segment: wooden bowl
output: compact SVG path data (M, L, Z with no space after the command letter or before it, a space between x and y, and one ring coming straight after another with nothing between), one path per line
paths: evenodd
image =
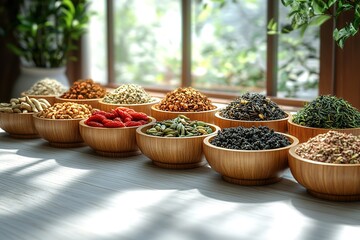
M214 124L218 126L223 129L224 128L228 128L241 126L244 127L249 128L253 126L257 127L262 126L266 126L275 131L278 132L286 133L287 131L287 123L289 116L287 112L287 117L282 119L275 120L259 121L251 121L237 120L229 119L222 117L220 112L216 112L215 115Z
M292 147L289 151L289 166L292 174L299 184L305 187L310 194L316 197L323 199L335 201L356 201L360 200L360 164L338 164L326 163L305 159L296 154L295 150L302 144Z
M222 148L211 144L210 141L215 136L211 136L204 139L203 146L205 156L212 169L221 174L224 180L233 183L241 185L263 185L275 183L281 180L283 173L288 167L288 150L292 147L298 144L298 139L290 135L279 133L284 135L291 141L291 145L282 148L266 150L238 150Z
M65 148L68 147L78 147L84 145L83 140L80 134L79 127L79 122L83 119L54 119L42 118L38 117L36 113L33 116L34 123L37 130L40 136L49 142L52 146Z
M55 103L55 99L56 95L30 95L24 93L24 92L20 94L22 95L20 96L28 96L29 98L42 99L40 98L45 99L51 104L49 105L53 105Z
M86 104L90 105L94 108L100 109L99 108L99 101L103 98L91 99L69 99L61 98L57 96L56 98L55 96L55 103L72 102L80 104Z
M116 128L112 128L92 127L85 124L85 119L79 122L80 133L85 143L95 150L98 154L109 157L124 157L137 155L141 154L136 142L136 130L139 126L130 127ZM149 124L155 123L156 119L149 117Z
M219 107L216 107L215 109L207 111L191 112L181 112L165 111L157 109L158 105L159 104L154 104L156 105L151 106L151 116L155 118L158 121L166 120L175 118L179 115L184 115L188 117L192 120L197 120L202 121L208 123L214 123L214 118L215 114L219 109Z
M178 169L187 169L192 168L199 167L207 163L203 157L202 144L203 140L206 136L210 136L215 135L220 128L217 126L210 124L208 124L214 132L210 134L201 136L185 137L164 137L154 136L146 134L146 130L153 127L154 124L139 127L136 131L136 137L137 143L142 153L146 156L151 159L154 164L158 166L163 168Z
M292 122L292 118L288 118L288 133L298 138L300 143L302 143L307 141L311 138L317 136L318 134L322 134L332 130L344 133L356 135L360 135L360 128L352 128L340 129L320 128L316 128L303 126Z
M160 99L158 98L153 98L154 101L150 102L151 103L137 104L114 104L103 102L103 99L99 101L99 109L104 111L108 112L118 107L126 107L134 110L137 112L141 112L145 113L150 116L151 114L151 106L160 102Z
M0 128L1 128L11 136L17 138L38 138L40 137L35 127L32 115L34 114L32 113L12 113L0 112Z

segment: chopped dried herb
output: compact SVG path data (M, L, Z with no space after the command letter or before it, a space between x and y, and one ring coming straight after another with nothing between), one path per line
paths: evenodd
M191 112L208 111L216 108L216 106L212 104L211 100L207 96L203 94L199 91L191 87L187 87L183 88L178 88L171 92L167 93L165 97L162 100L157 107L161 110L165 111L186 112Z
M144 88L139 85L135 84L123 84L111 92L107 93L102 101L106 103L117 104L138 104L149 103L155 101L144 89Z
M261 121L282 119L287 117L287 114L282 110L279 107L276 103L267 98L263 95L258 93L245 93L233 101L223 109L220 112L221 116L225 118L237 120L256 121Z
M360 127L360 112L355 108L349 104L346 100L333 96L327 95L323 95L318 97L314 100L307 104L293 116L293 122L297 124L309 127L322 128L337 128L341 129L346 128L356 128Z
M306 159L322 162L328 163L343 164L360 164L360 136L355 136L351 134L342 133L335 131L330 131L324 134L320 134L310 139L306 142L300 145L295 151L298 155Z
M244 150L260 150L281 148L290 145L291 143L286 136L274 132L274 130L269 128L265 126L258 126L260 127L242 128L244 127L227 128L223 129L212 139L210 143L216 146L229 149Z

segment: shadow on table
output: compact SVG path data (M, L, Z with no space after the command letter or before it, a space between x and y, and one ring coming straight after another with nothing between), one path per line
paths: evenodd
M205 196L224 201L234 202L253 203L264 203L269 202L289 200L299 191L301 187L295 181L285 178L284 178L279 182L272 184L260 186L245 186L226 182L220 175L214 172L207 177L206 188L200 188L199 191Z
M291 199L291 204L300 212L304 215L319 222L329 223L336 225L340 224L353 225L360 226L360 206L359 202L337 202L319 199L314 197L307 193L305 189L303 189L297 198Z

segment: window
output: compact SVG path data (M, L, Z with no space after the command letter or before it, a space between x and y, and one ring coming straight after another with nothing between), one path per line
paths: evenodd
M213 96L232 98L246 91L257 91L278 98L288 98L311 99L317 96L319 81L319 29L314 29L302 40L296 32L289 35L268 36L266 27L268 21L272 18L278 19L281 24L286 16L286 9L280 7L280 1L262 0L225 1L225 5L215 1L201 0L171 0L167 1L145 0L107 0L105 5L103 1L93 1L92 8L98 13L90 23L90 74L95 79L107 79L108 84L137 83L148 88L168 91L180 86L193 86ZM105 40L97 41L99 32L104 33ZM295 102L286 100L290 105Z

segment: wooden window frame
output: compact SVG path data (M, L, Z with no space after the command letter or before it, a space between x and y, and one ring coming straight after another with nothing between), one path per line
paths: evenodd
M335 24L329 22L322 26L320 31L320 60L319 95L326 94L330 94L334 93L334 72L333 63L335 47L333 40L327 35L331 34ZM266 62L267 66L266 81L266 95L279 104L296 107L302 107L307 101L303 99L287 98L281 98L277 97L277 82L278 52L278 36L274 35L267 35L267 58ZM182 28L182 59L181 80L180 87L191 86L191 17L191 0L181 0ZM114 43L113 39L114 35L114 0L106 0L107 30L107 61L108 65L107 69L109 87L116 87L114 64ZM279 20L279 0L267 0L267 23L270 19ZM211 98L215 98L221 101L227 102L238 96L237 94L226 93L218 91L202 91ZM172 89L164 87L145 87L145 90L162 95ZM329 45L332 50L329 52Z

